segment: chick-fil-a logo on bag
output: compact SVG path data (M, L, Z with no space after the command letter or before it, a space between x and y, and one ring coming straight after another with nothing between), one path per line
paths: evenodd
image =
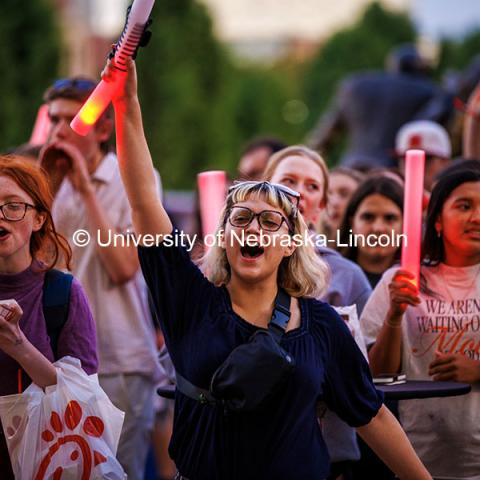
M50 418L50 425L56 435L48 429L44 430L41 435L42 440L49 443L55 441L50 447L46 455L41 461L39 468L34 478L36 480L44 480L48 469L53 458L63 445L70 444L76 444L76 446L70 455L70 459L74 461L78 460L81 452L82 470L82 474L79 480L89 480L93 469L98 465L107 461L106 457L99 452L92 450L89 444L76 428L79 426L83 417L83 412L81 407L77 401L70 401L67 406L64 413L64 422L57 412L53 411ZM104 431L104 423L101 418L94 416L88 416L83 423L81 428L84 434L90 437L97 438L101 437ZM62 474L64 470L63 466L58 466L53 473L52 480L61 480Z

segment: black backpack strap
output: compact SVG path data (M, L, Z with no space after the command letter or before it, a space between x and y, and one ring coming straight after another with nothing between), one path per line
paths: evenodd
M71 286L73 279L73 275L53 269L46 272L43 289L43 297L42 301L44 317L46 322L47 332L55 359L57 359L58 349L58 342L61 331L68 318L70 299Z

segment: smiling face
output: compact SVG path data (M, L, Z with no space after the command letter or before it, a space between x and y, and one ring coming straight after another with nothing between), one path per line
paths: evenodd
M366 237L372 234L377 235L386 234L390 237L392 233L399 234L402 232L402 214L401 210L393 201L381 194L376 193L366 197L360 204L352 220L352 230L354 234L360 234ZM379 258L394 257L398 247L394 246L363 246L361 242L358 245L359 263L362 256L370 258Z
M450 265L457 266L462 266L474 264L480 262L480 182L466 182L455 188L445 202L435 225L436 230L441 233L445 250L445 262Z
M35 209L28 207L23 219L15 222L6 220L0 212L0 272L7 273L17 273L27 269L32 260L30 253L30 239L33 232L40 230L45 220L45 216L37 212ZM12 202L26 203L32 205L34 204L33 199L16 184L10 177L4 176L0 176L0 205Z
M300 197L299 209L303 216L308 226L317 225L321 212L325 206L324 195L324 189L325 181L322 169L312 159L299 155L293 155L283 159L278 165L271 178L271 182L285 185L299 193Z
M277 232L264 231L259 224L259 217L255 217L247 227L235 227L227 219L224 235L224 246L231 271L231 278L235 281L239 280L245 283L257 283L271 280L276 282L278 269L283 258L290 256L294 250L294 246L286 246L289 235L289 228L284 220ZM256 214L265 211L275 212L286 218L286 214L281 209L271 205L261 198L252 197L241 202L236 203L229 216L234 223L239 223L231 215L247 215L247 210L242 211L241 208L247 208ZM243 246L237 239L244 240ZM268 217L264 221L269 222Z

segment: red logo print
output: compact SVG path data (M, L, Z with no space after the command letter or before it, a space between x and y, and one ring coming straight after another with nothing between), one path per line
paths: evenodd
M416 135L412 135L409 142L409 148L412 149L418 149L422 147L422 139L421 135L415 134Z
M54 455L58 452L63 445L70 444L76 444L75 450L71 453L70 458L73 461L78 460L81 453L82 473L80 480L89 480L93 468L102 463L106 462L107 458L97 451L93 451L88 443L84 438L74 431L79 425L83 416L83 412L81 407L77 401L70 401L65 409L63 421L57 412L52 412L50 419L50 426L55 433L48 429L44 430L41 435L42 440L48 443L55 441L50 447L48 452L42 460L35 476L35 480L44 480L48 468ZM90 416L85 419L82 427L83 433L91 437L100 438L104 431L104 422L98 417L94 416ZM63 471L63 467L59 466L55 471L53 475L53 480L61 480Z

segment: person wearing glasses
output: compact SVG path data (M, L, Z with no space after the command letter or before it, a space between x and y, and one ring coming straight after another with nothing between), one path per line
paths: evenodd
M155 345L153 327L147 301L146 288L140 272L136 249L127 242L111 241L114 235L126 239L132 230L131 212L120 176L116 155L108 150L108 143L113 129L112 112L108 110L86 136L77 135L70 127L71 121L95 87L97 83L84 78L68 78L56 81L46 92L44 98L47 104L51 127L48 140L41 154L41 165L48 173L55 193L52 214L59 230L72 244L74 272L84 286L92 308L97 328L100 384L116 407L125 412L125 419L117 454L118 459L130 479L135 480L143 479L146 458L150 443L150 434L153 427L155 386L160 374ZM157 190L159 181L154 177Z
M58 339L57 351L54 352L49 340L42 302L45 274L52 269L58 257L63 254L69 266L71 252L67 242L55 229L50 208L52 199L47 179L40 169L27 160L0 156L0 369L1 373L0 396L20 393L32 382L43 388L56 383L56 372L52 362L66 355L80 359L83 368L87 374L96 373L98 364L96 350L95 326L86 296L78 280L74 279L71 286L68 317ZM14 480L3 431L0 427L0 471L2 480Z
M121 173L132 209L135 232L140 242L139 257L176 371L193 384L207 390L213 373L235 348L245 344L253 334L267 327L279 289L283 289L290 297L290 319L280 345L295 359L296 369L265 409L245 413L226 412L222 406L202 403L179 392L175 395L175 419L170 451L179 471L177 478L194 480L241 479L326 479L329 467L328 455L316 418L316 402L322 398L343 418L356 427L396 471L401 478L426 479L430 477L418 459L397 422L382 405L382 397L373 386L367 364L344 323L329 305L315 300L326 286L326 265L308 244L295 245L284 240L307 233L307 227L297 207L298 193L268 182L248 182L237 184L229 191L218 228L219 242L209 250L203 259L201 269L193 263L185 247L166 240L150 247L147 235L161 235L164 240L178 237L155 189L152 161L143 130L140 106L137 95L134 61L127 63L127 81L113 100L116 118L117 148ZM109 62L103 78L108 82L116 73ZM242 234L249 235L249 245L234 239Z

